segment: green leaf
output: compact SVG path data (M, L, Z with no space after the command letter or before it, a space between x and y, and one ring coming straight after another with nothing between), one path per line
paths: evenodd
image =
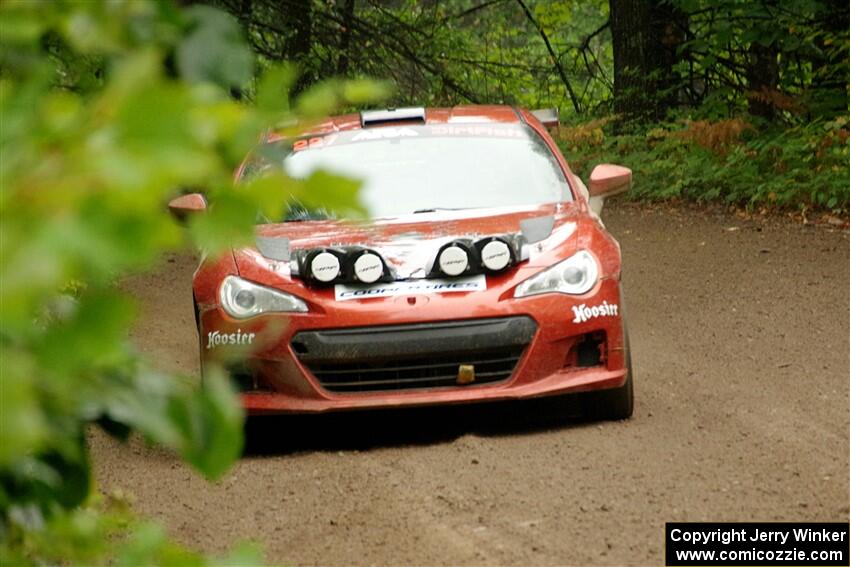
M44 367L60 375L71 375L85 368L109 367L126 359L124 349L126 332L135 313L133 302L127 297L111 291L88 291L81 298L72 316L66 320L50 328L45 334L42 342L36 351Z
M143 434L148 440L179 451L186 443L179 428L170 418L169 409L172 399L181 395L179 391L180 385L175 378L153 372L140 370L129 376L114 375L102 381L99 388L100 395L96 402L91 403L88 411L94 419L104 419L127 426ZM183 387L183 396L188 395Z
M310 86L298 99L296 105L296 110L299 115L308 119L315 119L327 117L332 113L333 109L337 108L341 102L340 91L340 85L336 82L325 82Z
M171 418L184 436L184 445L180 451L183 458L212 480L223 475L241 454L243 446L243 429L244 413L236 398L228 377L214 365L209 365L205 370L203 385L193 396L173 399L169 411Z
M374 103L388 98L393 92L393 86L389 83L385 81L363 80L348 80L343 85L343 96L346 102L356 105L361 105L369 103Z
M220 558L214 558L209 565L224 567L241 566L245 567L264 564L262 555L257 545L249 543L243 543L236 546L232 551Z
M255 224L259 210L256 202L248 194L240 194L234 191L221 191L210 197L210 206L203 214L195 215L190 219L189 226L190 232L195 243L201 250L213 255L223 252L233 247L250 244L253 238Z
M32 451L40 449L48 433L47 424L37 395L34 362L29 356L5 346L0 346L0 413L0 469L10 466L15 459Z
M186 13L193 27L192 31L179 45L176 52L178 69L182 77L191 82L209 82L214 83L226 89L240 88L246 85L253 75L254 56L245 43L240 25L231 16L212 7L201 5L194 5L187 9Z
M289 111L289 92L297 76L294 66L287 64L279 64L266 71L260 80L257 88L256 99L257 108L264 112L284 112Z
M168 539L165 531L161 526L151 523L145 523L135 529L130 539L124 546L116 560L116 565L131 567L142 565L179 565L189 567L201 566L205 563L201 557L196 554L180 548L171 543Z
M360 181L337 175L321 170L316 170L304 182L303 202L312 207L331 207L342 216L363 216L368 212L359 200L358 191L361 185Z

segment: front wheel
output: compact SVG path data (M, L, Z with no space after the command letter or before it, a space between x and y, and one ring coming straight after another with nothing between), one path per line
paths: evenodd
M626 382L618 388L594 391L578 394L581 411L586 418L593 420L622 420L630 418L633 413L634 402L633 385L633 374L630 348L627 331L624 331L625 335L626 362L627 372Z

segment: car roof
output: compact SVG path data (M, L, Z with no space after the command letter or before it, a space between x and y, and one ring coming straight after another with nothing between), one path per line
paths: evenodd
M439 107L425 108L425 124L447 124L518 123L526 121L519 110L511 106L505 105L462 105L451 107ZM358 130L363 128L360 113L353 113L328 118L308 128L307 134L322 135L342 131ZM365 126L371 128L391 125L408 123L412 121L403 121ZM268 136L267 141L276 141L287 136L281 134L273 133Z

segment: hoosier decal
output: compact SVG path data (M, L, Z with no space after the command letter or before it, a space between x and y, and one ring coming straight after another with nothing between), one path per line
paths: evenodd
M584 323L592 318L608 316L618 316L618 305L614 304L608 304L606 300L601 305L589 307L584 304L572 307L574 315L573 323Z
M242 333L240 328L236 333L222 333L219 331L208 332L208 343L206 347L208 350L218 346L231 345L241 345L252 344L255 337L255 333Z

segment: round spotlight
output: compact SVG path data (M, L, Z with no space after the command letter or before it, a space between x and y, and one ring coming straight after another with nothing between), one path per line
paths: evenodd
M492 240L484 245L481 251L481 259L484 267L491 271L499 271L505 268L510 263L511 257L510 249L507 243L501 240Z
M468 254L464 249L458 246L450 246L443 249L439 256L438 261L439 267L442 272L449 276L456 276L461 274L467 269L469 262Z
M328 252L321 252L315 255L310 263L310 268L312 276L318 281L327 283L335 279L340 274L340 264L339 259L335 255Z
M378 280L383 274L383 263L378 255L370 252L366 252L359 256L354 263L354 274L359 281L366 283L372 283Z

